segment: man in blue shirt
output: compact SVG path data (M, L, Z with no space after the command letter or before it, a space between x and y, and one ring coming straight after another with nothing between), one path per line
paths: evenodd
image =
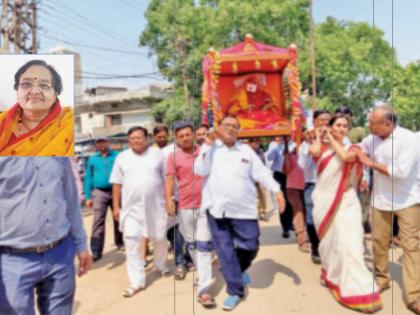
M0 314L34 314L34 295L36 291L39 314L72 314L75 289L75 269L74 260L76 253L79 261L79 276L87 272L92 262L87 246L78 194L69 159L62 157L0 157Z
M103 138L97 138L96 143L97 153L90 157L88 161L84 183L85 196L87 208L93 208L94 218L90 245L94 262L98 260L102 257L104 244L105 232L105 226L106 214L109 207L112 207L112 186L109 182L109 178L118 152L109 149L109 143L107 139ZM119 230L118 221L114 220L114 242L118 249L123 249L123 239L122 234Z
M286 145L283 138L277 135L269 145L267 152L267 160L271 162L271 168L273 172L273 176L276 181L280 186L282 191L286 191L287 181L287 177L283 170L284 164L284 153L286 149ZM287 198L285 194L286 206L285 211L279 215L280 217L280 222L283 230L282 234L283 238L289 238L290 234L289 231L293 229L293 210L291 205Z

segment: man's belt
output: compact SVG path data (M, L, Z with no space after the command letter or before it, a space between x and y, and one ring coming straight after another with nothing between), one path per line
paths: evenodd
M24 248L21 249L7 246L0 246L0 253L19 254L23 254L34 253L41 254L50 250L56 247L61 244L65 237L46 245L42 245Z

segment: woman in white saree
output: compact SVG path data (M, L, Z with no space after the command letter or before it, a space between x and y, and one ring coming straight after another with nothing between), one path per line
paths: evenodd
M332 118L328 127L317 130L317 137L315 142L309 149L317 164L318 177L312 196L314 204L313 216L320 242L319 250L322 262L322 267L321 283L329 289L336 300L343 305L354 310L366 313L374 313L382 308L379 292L372 273L366 267L363 254L364 250L363 243L363 230L361 216L361 207L357 197L356 188L361 172L361 165L357 157L358 146L343 146L343 140L347 135L349 128L349 122L345 115L339 114Z

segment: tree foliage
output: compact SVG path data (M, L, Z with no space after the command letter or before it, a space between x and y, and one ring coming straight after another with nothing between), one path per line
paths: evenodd
M399 117L401 124L406 127L415 130L420 130L420 61L409 64L404 68L397 68L394 75L394 85L392 97L392 102Z
M389 44L383 37L383 32L378 29L373 29L368 23L360 22L343 22L330 17L325 22L318 25L316 31L316 56L317 78L317 93L319 98L320 106L334 111L339 106L347 106L351 108L354 114L354 123L358 125L364 124L366 116L366 110L372 107L377 100L385 101L389 99L392 80L392 59L395 58L395 53Z

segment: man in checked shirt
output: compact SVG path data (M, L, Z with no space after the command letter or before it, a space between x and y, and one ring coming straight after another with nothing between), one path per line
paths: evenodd
M82 275L88 271L92 263L91 257L87 249L86 234L83 227L82 215L76 186L69 159L61 157L0 157L0 314L34 314L34 295L36 291L38 308L41 314L72 314L75 289L75 270L74 259L76 254L79 262L78 276Z

